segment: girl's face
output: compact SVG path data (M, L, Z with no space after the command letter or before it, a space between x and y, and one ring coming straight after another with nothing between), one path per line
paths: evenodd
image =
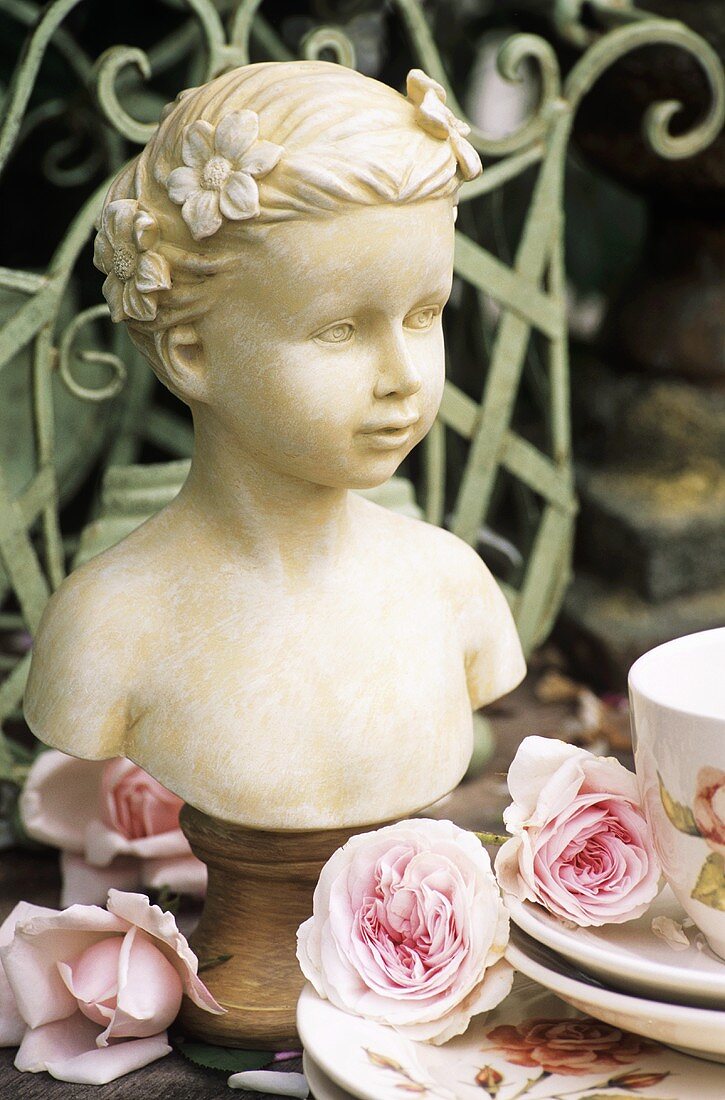
M213 306L197 326L206 367L205 403L248 456L276 471L322 485L351 488L371 487L385 482L432 425L440 403L444 380L444 352L441 315L451 289L454 239L452 199L442 198L401 206L360 207L326 219L292 221L272 226L263 240L245 246L242 266L215 279Z

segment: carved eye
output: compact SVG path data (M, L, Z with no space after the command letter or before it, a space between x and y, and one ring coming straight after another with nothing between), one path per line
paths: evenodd
M337 322L315 334L314 339L322 343L338 345L344 344L348 342L352 339L355 330L353 325L348 322Z
M433 306L429 306L415 311L407 316L403 322L405 327L414 331L424 331L430 328L440 312L440 308Z

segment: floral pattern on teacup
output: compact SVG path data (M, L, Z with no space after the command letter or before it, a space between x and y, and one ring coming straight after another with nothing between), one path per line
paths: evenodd
M662 778L658 773L661 803L668 818L677 830L687 835L704 839L711 851L703 864L691 893L693 899L713 909L725 912L725 772L707 765L699 770L696 781L696 789L693 807L677 802L669 793Z

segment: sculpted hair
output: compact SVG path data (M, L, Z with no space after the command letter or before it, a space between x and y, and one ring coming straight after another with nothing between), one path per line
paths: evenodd
M116 319L124 319L136 344L165 382L159 342L165 330L176 324L190 324L205 311L203 285L213 275L243 262L244 249L259 244L277 223L300 218L326 218L355 206L408 203L455 195L461 180L452 143L422 128L415 103L382 83L335 63L302 61L261 63L233 70L200 87L183 91L165 111L157 131L144 149L113 181L104 204L103 226L109 223L109 212L123 206L147 212L155 223L152 259L156 265L152 317L132 316L118 308ZM283 151L271 171L266 169L258 185L259 213L243 220L223 219L218 230L197 240L169 195L169 176L184 164L185 135L194 122L215 128L233 112L250 111L257 115L259 142L278 145ZM118 266L118 249L111 255L107 240L101 270L125 278Z

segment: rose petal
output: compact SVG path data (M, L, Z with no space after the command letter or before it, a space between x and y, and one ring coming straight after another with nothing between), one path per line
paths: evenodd
M185 127L182 142L182 157L185 165L197 168L203 167L213 154L214 144L214 128L208 121L198 120Z
M72 1059L85 1052L96 1049L95 1040L101 1029L78 1011L61 1020L56 1021L33 1028L27 1028L14 1062L16 1068L25 1072L45 1072L48 1058L53 1060Z
M117 936L108 937L90 946L71 962L58 961L57 965L59 973L66 987L76 1000L82 1014L96 1024L106 1028L113 1015L112 1004L118 993L119 956L127 938L134 935L136 930L132 929L123 937Z
M0 1046L13 1046L19 1044L27 1026L18 1010L15 997L5 973L4 966L0 962ZM8 945L14 937L16 925L33 915L41 913L48 914L54 911L21 901L16 905L0 927L0 948Z
M152 884L143 882L142 862L132 857L119 857L106 866L99 868L88 863L84 857L68 852L62 852L61 857L62 889L61 894L61 907L65 908L74 904L93 905L105 905L109 889L136 890L139 886Z
M259 212L259 193L257 185L249 175L243 172L234 172L229 178L219 196L219 203L222 214L227 218L234 220L245 219L256 216Z
M223 223L219 210L219 200L218 193L214 191L197 191L190 195L184 203L182 209L182 217L189 228L193 237L197 240L203 239L216 233Z
M177 928L173 914L161 910L159 906L151 905L148 898L143 894L124 893L111 889L108 896L108 909L110 913L144 930L158 942L159 948L173 965L180 977L186 994L200 1007L217 1014L225 1011L217 1003L201 980L197 977L198 961L181 932Z
M242 157L239 163L239 170L256 178L264 176L270 172L279 161L284 151L283 147L267 141L259 141Z
M171 289L171 274L168 262L160 253L148 251L140 254L135 276L135 283L137 288L142 294L146 294L157 291Z
M181 205L195 192L201 190L201 180L199 171L191 167L178 167L171 172L166 182L167 189L170 200L175 203Z
M34 907L34 913L17 924L14 938L10 944L0 948L0 956L19 1011L29 1026L33 1028L65 1017L76 1011L76 1002L63 983L57 968L57 960L73 958L93 943L114 933L125 933L129 924L118 917L97 907L73 905L61 913Z
M529 736L522 741L508 770L508 785L513 801L525 817L531 817L535 812L539 794L549 780L554 776L563 763L573 759L580 760L584 750L555 739L536 736Z
M82 1084L105 1084L133 1071L144 1067L171 1052L165 1031L150 1038L129 1040L98 1049L94 1042L101 1029L79 1013L74 1016L27 1031L15 1061L16 1068L33 1072L45 1070L58 1080Z
M123 306L126 316L132 319L149 321L154 319L157 314L157 307L154 298L150 295L141 293L131 278L124 284L123 297Z
M665 916L660 916L652 919L651 924L651 929L654 934L666 942L671 949L678 951L688 950L691 945L688 937L682 925L672 919Z
M142 884L145 888L159 890L166 886L172 893L188 895L194 897L204 897L207 889L207 869L203 862L191 854L185 857L142 861L139 866L142 877Z
M310 1094L308 1084L303 1074L290 1072L263 1070L241 1071L231 1075L227 1080L227 1086L233 1089L245 1089L252 1092L258 1092L273 1095L296 1097L305 1100Z
M105 1031L97 1040L97 1045L105 1045L109 1040L127 1037L147 1037L166 1029L175 1019L181 1005L183 990L180 975L155 942L145 933L135 928L130 929L123 941L118 958L116 1007Z
M219 154L234 162L240 159L255 141L259 133L258 116L251 110L240 110L227 115L217 124L214 141L215 150Z
M142 859L158 859L165 860L189 856L190 847L182 831L178 829L156 835L130 841L115 830L96 820L89 823L86 839L86 857L88 862L96 866L106 866L121 855Z
M84 850L86 823L98 813L98 798L104 762L80 760L53 749L40 754L32 765L19 800L19 810L24 828L31 837L51 846L79 853Z

